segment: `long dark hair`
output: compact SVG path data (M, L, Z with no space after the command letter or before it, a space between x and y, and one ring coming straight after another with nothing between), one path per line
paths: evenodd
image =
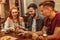
M12 14L11 13L13 9L19 10L18 9L16 6L12 6L10 9L10 13L9 18L12 19L13 19ZM20 21L19 16L19 12L17 16L17 21L20 26L20 22L19 19Z

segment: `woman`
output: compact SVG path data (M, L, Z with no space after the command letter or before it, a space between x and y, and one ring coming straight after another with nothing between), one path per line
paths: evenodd
M20 28L18 27L24 28L25 24L24 26L24 21L22 17L20 17L18 11L17 7L13 6L12 8L11 6L10 13L10 14L5 23L4 27L2 31L5 31L10 30L17 31L15 30Z

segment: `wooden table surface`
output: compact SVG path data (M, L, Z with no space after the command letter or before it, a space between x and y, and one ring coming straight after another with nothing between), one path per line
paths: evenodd
M5 36L9 36L17 38L17 40L32 40L32 38L27 38L23 36L20 35L20 36L15 33L13 33L5 34L4 32L0 32L0 38L4 37Z

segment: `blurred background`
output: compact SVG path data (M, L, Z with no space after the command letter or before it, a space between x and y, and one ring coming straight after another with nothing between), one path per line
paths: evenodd
M34 3L37 4L38 7L38 12L40 13L40 9L39 9L39 3L43 2L43 1L46 1L46 0L0 0L0 18L2 18L2 21L3 21L3 19L6 19L9 16L9 10L10 8L13 5L17 6L19 10L19 14L20 14L20 16L22 16L26 14L27 11L27 7L30 3ZM55 5L55 8L57 11L60 11L60 0L52 0L55 1L56 5ZM47 0L48 1L48 0Z

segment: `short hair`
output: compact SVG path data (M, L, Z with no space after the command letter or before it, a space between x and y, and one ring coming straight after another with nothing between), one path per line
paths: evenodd
M53 10L55 6L55 2L53 1L45 1L41 3L40 2L39 6L44 5L42 6L47 6L52 7Z
M47 1L44 1L40 3L39 6L44 5L44 3Z
M37 5L33 3L32 3L27 7L28 10L31 6L33 9L37 9Z

